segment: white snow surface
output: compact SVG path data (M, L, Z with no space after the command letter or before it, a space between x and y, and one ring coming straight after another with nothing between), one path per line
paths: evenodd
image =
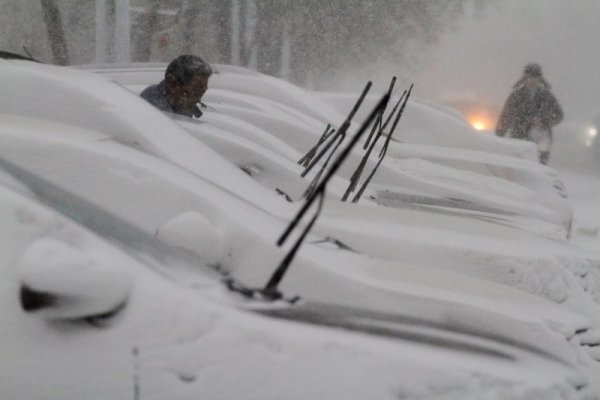
M592 172L560 170L570 192L575 215L572 239L560 240L515 227L507 221L475 213L438 212L326 201L322 215L283 283L283 289L308 299L348 306L359 304L382 311L430 321L515 340L534 352L502 344L488 345L513 357L508 359L407 340L398 340L268 317L247 311L252 306L225 291L212 267L224 268L249 286L263 282L285 253L273 244L300 204L286 202L194 136L123 89L83 72L62 73L64 81L42 67L31 67L31 77L12 63L2 63L1 86L16 91L30 90L39 120L7 96L0 96L0 158L32 172L91 203L100 205L143 232L201 259L202 268L167 266L135 256L40 204L11 176L0 179L7 188L0 189L0 265L3 276L0 280L0 399L161 399L281 399L571 399L600 397L600 260L599 177ZM309 116L305 119L278 116L279 127L306 129L330 111L305 100L306 93L273 79L267 87L287 102L289 89L299 99L296 108ZM37 315L24 313L17 302L20 285L75 297L74 309L67 304ZM482 180L482 176L468 169L471 186L488 190L488 199L532 201L541 193L511 180ZM202 129L221 124L229 132L235 124L273 153L273 159L297 156L294 145L265 136L254 127L208 114ZM418 173L452 189L452 185L438 177L446 167L427 158L392 159L390 168ZM49 80L63 96L67 79L80 80L95 94L82 103L76 83L72 98L59 96L55 104L37 90ZM104 326L53 319L108 310L126 300L126 308ZM251 76L241 75L219 94L226 99L228 89L252 96ZM341 250L319 239L332 235L361 254ZM535 176L555 177L554 169L523 164ZM545 205L516 203L512 207L527 207L541 215L552 212ZM244 106L222 106L234 116L253 114ZM490 164L503 165L509 155L489 155ZM69 108L102 110L85 114L69 114ZM529 163L526 149L514 163ZM465 157L474 165L478 157L464 150ZM24 88L11 83L29 81L31 86ZM452 333L442 332L443 339L453 338ZM479 337L475 344L488 343Z

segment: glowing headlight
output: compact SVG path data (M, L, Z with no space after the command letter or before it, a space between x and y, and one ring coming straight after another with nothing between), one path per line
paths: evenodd
M471 122L473 127L477 130L482 130L486 129L486 125L483 121L477 120Z
M472 127L479 131L486 130L491 130L492 124L490 118L483 114L479 113L477 114L473 114L467 115L466 119L470 123Z

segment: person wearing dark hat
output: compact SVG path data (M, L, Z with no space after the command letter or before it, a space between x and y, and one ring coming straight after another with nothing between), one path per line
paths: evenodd
M201 100L207 89L209 79L213 71L209 64L196 55L181 55L170 62L166 69L164 79L158 84L152 85L147 88L139 95L160 110L190 117L200 118L203 114L198 105L202 105Z
M505 103L497 124L496 131L497 136L504 136L508 133L510 137L533 141L538 146L539 161L544 164L548 162L552 140L552 128L563 120L563 111L556 98L551 92L549 83L543 78L541 65L531 62L524 67L523 75L515 84L511 93Z

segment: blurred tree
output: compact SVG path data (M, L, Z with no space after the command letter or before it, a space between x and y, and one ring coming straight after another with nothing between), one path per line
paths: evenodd
M158 13L160 2L159 0L147 0L147 5L140 14L133 26L132 34L133 48L133 53L132 60L139 62L146 62L150 60L152 47L151 46L151 39L157 31L159 24L159 15Z
M287 2L292 18L289 23L292 40L293 76L301 79L309 71L315 74L325 74L329 71L335 71L347 65L357 65L376 62L385 59L401 63L406 61L404 52L411 41L425 45L433 43L463 11L463 7L467 0L331 0L324 2L317 0L297 0Z
M231 63L232 25L232 0L222 0L213 5L211 12L212 16L212 20L215 25L215 39L218 44L217 61L223 63Z
M231 27L235 26L242 38L236 38L235 50L239 52L234 59L247 66L252 64L252 52L256 54L256 68L263 73L277 75L281 74L282 49L289 45L291 76L294 81L303 82L311 76L322 77L351 65L353 66L385 60L393 60L398 63L406 63L410 56L405 53L409 44L427 45L433 43L463 12L463 7L469 2L480 8L486 3L494 0L314 0L230 0L225 2L216 0L204 0L202 12L212 15L211 21L218 26L219 33L213 45L220 47L218 61L228 62L226 55L232 51ZM237 17L238 21L231 21L232 15ZM285 38L289 37L289 43L284 43Z
M59 65L69 65L69 60L66 42L60 12L54 0L39 0L42 7L44 21L46 25L53 56L53 63Z
M297 83L304 83L312 78L322 82L341 70L378 65L381 60L406 70L423 47L433 43L460 18L466 5L473 5L476 11L498 0L223 0L130 0L132 9L132 56L135 61L157 60L168 61L178 54L193 53L206 58L209 62L236 63L278 76L284 73ZM16 15L15 20L33 22L17 27L7 27L9 37L19 39L18 50L25 43L37 55L48 54L49 47L56 63L78 62L93 62L95 52L90 44L94 39L95 0L41 0L37 2L21 2L17 0L0 0L5 9ZM50 46L37 39L41 34L39 19L43 14ZM109 6L119 0L109 0Z
M284 24L291 18L287 13L289 9L290 2L283 0L279 1L260 1L256 2L257 10L256 43L258 44L257 51L257 69L262 72L268 74L278 76L281 68L281 53Z

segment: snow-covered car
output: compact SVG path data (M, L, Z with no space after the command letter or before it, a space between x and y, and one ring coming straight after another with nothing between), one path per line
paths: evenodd
M3 99L3 105L12 113L2 115L1 153L2 166L15 175L41 198L71 215L88 216L85 224L105 233L120 219L149 236L178 247L200 259L203 264L216 265L251 288L264 284L284 253L273 244L296 208L254 182L245 174L190 137L169 119L138 98L90 74L74 73L68 89L84 82L95 91L96 96L82 96L74 89L65 106L40 111L41 116L63 121L59 124L36 118ZM562 307L507 287L453 273L458 266L476 267L486 256L491 261L483 273L531 286L525 288L561 303L571 294L584 296L582 286L564 271L553 269L549 280L536 285L535 276L528 277L519 260L507 256L507 249L520 251L521 261L535 256L525 246L545 247L554 256L569 260L578 258L566 245L551 246L550 241L477 219L451 217L410 210L391 213L383 207L349 205L342 207L326 205L324 214L281 286L284 293L330 304L354 306L368 297L371 311L402 314L403 318L425 319L427 324L442 324L445 330L476 333L480 336L502 337L501 341L522 343L570 363L585 364L591 357L584 352L594 341L594 306L585 302L592 317L582 318ZM500 275L491 271L497 266L491 253L508 262ZM330 233L350 244L352 251L327 238ZM571 279L569 288L553 284L554 279ZM119 240L131 245L136 243L123 228L124 236ZM90 115L68 113L88 107ZM81 129L81 118L91 122L89 129ZM41 82L31 79L31 90ZM591 270L586 282L593 284ZM592 267L578 264L581 271ZM524 244L516 250L515 243ZM65 89L57 84L56 91ZM567 341L578 346L566 346ZM482 273L481 268L470 272Z
M390 155L400 159L416 158L439 165L442 169L446 168L477 173L467 180L467 184L482 179L488 182L489 186L501 190L507 183L502 184L501 180L521 186L521 190L505 188L515 195L512 200L521 204L530 203L552 210L555 214L552 218L570 234L573 212L568 200L567 190L557 171L544 165L537 163L537 148L531 143L516 139L504 138L479 133L466 122L444 109L420 102L409 102L402 123L402 129L396 137L403 142L401 146L390 146ZM349 108L357 95L352 94L316 93L317 97L328 101L339 110ZM524 194L523 190L535 193L534 197L521 197L517 193ZM457 184L461 183L439 174L438 177ZM371 96L366 99L367 104L372 103L376 100ZM437 175L432 171L433 176Z
M491 337L448 331L446 327L404 318L399 313L369 312L369 299L361 299L359 307L304 301L298 304L269 304L240 297L226 288L218 271L180 254L116 217L110 229L91 221L97 218L96 210L61 205L59 214L51 203L43 204L11 177L0 171L0 218L4 227L0 234L1 261L0 312L0 393L3 399L41 399L212 398L338 398L353 399L433 396L448 390L462 398L507 395L514 399L547 398L581 398L589 388L575 367L535 349ZM75 222L63 214L74 214Z
M256 206L279 218L290 219L298 206L281 200L281 196L273 191L266 190L242 172L238 166L225 163L223 159L175 125L172 121L135 96L127 93L115 85L108 84L105 79L86 73L53 67L24 65L13 62L11 78L2 83L14 93L18 93L25 99L32 97L31 101L19 101L14 97L3 99L3 110L19 115L28 116L35 115L103 132L115 140L167 160L245 199ZM471 243L467 240L461 241L461 247L452 251L453 257L446 260L446 264L468 268L477 268L478 257L487 258L492 254L501 262L501 251L506 245L498 246L497 240L511 239L523 236L521 232L499 227L492 228L499 233L486 240L486 250L482 252L477 244L481 242L480 236L487 229L477 226L484 220L491 220L504 224L510 223L511 219L478 213L448 212L430 214L407 209L394 218L385 212L379 212L378 222L391 226L383 230L391 233L375 241L362 241L355 244L356 248L366 253L385 258L398 259L405 257L402 250L406 248L414 259L425 265L431 263L431 255L449 257L444 241L437 243L434 235L424 240L421 234L411 235L402 221L431 220L431 227L443 220L445 228L453 234L457 231L465 238L477 238ZM342 221L337 210L341 208L338 202L337 207L326 207L326 214L317 228L327 237L329 229L339 234L341 229L352 242L367 235L378 236L375 231L365 233L361 226L352 223L361 215L377 215L358 208L345 207ZM51 102L41 94L46 93L53 96L60 92L65 94L57 101ZM538 238L533 236L521 239L520 244L539 242ZM519 252L519 258L533 257L531 251ZM472 261L466 262L462 256L466 251L473 255ZM466 233L463 221L475 228ZM522 260L526 271L532 263ZM551 251L547 256L551 259L559 255ZM331 219L326 215L329 211L336 217ZM43 170L54 171L50 166L44 166ZM45 158L43 162L52 162L52 158ZM5 146L4 151L10 156L10 151ZM496 268L496 263L491 263L490 269ZM6 74L12 69L5 67ZM419 256L414 258L416 248Z
M226 163L221 157L177 127L171 120L137 97L97 76L77 71L45 66L32 66L14 62L4 69L10 77L3 84L11 92L20 94L20 99L15 96L2 98L2 109L16 115L29 116L34 115L102 132L115 140L167 160L204 179L237 195L277 218L289 220L299 206L282 201L280 195L263 187L243 173L238 166ZM324 237L335 233L363 253L390 260L406 259L424 266L439 264L439 259L444 259L444 267L460 269L515 286L520 285L534 292L540 290L537 284L522 284L531 278L528 271L538 262L556 265L557 278L562 275L561 267L593 269L594 262L575 255L568 245L543 244L543 239L502 225L511 223L511 219L477 213L438 211L432 213L409 209L392 213L372 208L343 207L338 201L334 207L325 207L325 214L316 228ZM62 170L51 166L56 160L52 157L44 157L38 169L59 175L53 179L66 179ZM449 247L446 238L458 235L464 239ZM7 146L1 146L5 156L21 158ZM518 278L506 267L507 261L518 266ZM47 95L54 96L58 93L63 93L58 101L51 102ZM543 259L536 252L538 248L548 248ZM377 224L381 231L363 227ZM561 298L542 290L549 298ZM374 218L371 224L365 222L363 217ZM22 140L28 140L26 135L15 134ZM133 213L140 214L145 210L134 209ZM158 212L146 210L145 214ZM172 204L166 201L162 207ZM377 240L365 240L366 236ZM493 273L502 269L502 274ZM464 254L471 254L466 260ZM23 98L32 100L23 102Z
M393 160L383 164L373 179L372 190L364 197L389 206L420 206L444 209L461 208L500 218L522 228L556 238L564 238L571 232L572 208L566 199L564 186L554 170L541 168L535 163L502 155L509 154L520 158L535 157L535 149L520 142L476 135L466 123L424 104L409 102L404 124L409 123L398 136L408 142L401 145L391 142L388 159ZM341 123L343 116L318 98L288 83L247 70L225 66L216 66L221 72L211 78L211 89L205 97L210 107L202 120L229 132L229 138L224 134L216 135L214 128L189 122L180 123L187 129L240 167L254 167L254 176L265 184L272 177L272 182L287 182L286 187L275 187L295 199L308 187L308 182L297 178L301 171L295 163L317 140L326 118ZM165 65L141 65L92 69L128 87L132 91L139 92L147 85L161 79ZM364 154L356 152L349 163L340 170L340 178L349 180ZM339 198L349 183L341 181L333 184ZM335 99L342 99L355 101L354 97L340 95ZM255 161L259 156L258 152L262 153L263 165ZM370 107L359 109L361 116ZM369 169L377 160L369 160ZM262 152L256 146L267 147Z
M407 145L389 148L390 157L381 166L362 197L365 201L397 208L434 208L442 212L452 212L457 209L469 212L554 238L562 239L569 233L573 210L565 198L558 196L549 176L529 174L512 167L504 169L515 180L519 180L522 185L494 176L487 176L460 164L465 164L486 169L484 165L473 161L474 153L455 151L450 158L448 151L430 146ZM300 160L302 154L276 138L270 138L255 127L227 116L206 113L204 123L192 121L178 121L182 127L230 161L241 168L262 184L295 200L299 199L306 190L315 172L307 175L308 180L301 177L305 169L293 160ZM341 168L339 174L328 189L332 197L340 199L344 197L351 178L361 159L361 154L351 154L347 164ZM366 176L374 167L377 158L371 157L366 165ZM548 191L546 200L542 202L537 192L544 190ZM481 152L478 159L485 160L487 155ZM460 159L461 154L470 162ZM443 159L437 164L436 156ZM535 192L531 187L538 188Z
M467 121L448 108L420 100L414 100L408 103L406 115L403 119L403 123L406 128L402 132L398 132L398 138L407 144L423 144L480 151L531 160L537 160L536 148L530 143L517 140L504 140L498 137L477 132ZM356 93L313 92L315 97L328 103L340 112L350 109L356 98ZM365 105L376 103L376 97L372 95L365 98ZM364 110L358 111L357 117L364 117Z

